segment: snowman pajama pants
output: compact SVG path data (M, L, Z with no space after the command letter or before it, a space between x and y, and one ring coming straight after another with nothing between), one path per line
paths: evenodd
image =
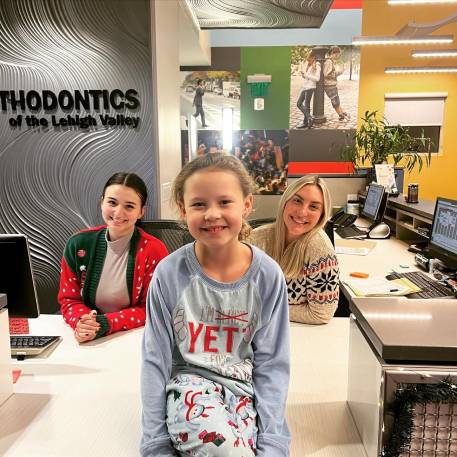
M199 376L184 374L173 377L167 386L167 426L173 445L179 452L181 456L206 457L255 457L255 447L257 430L256 423L256 412L251 398L244 396L236 396L222 385Z

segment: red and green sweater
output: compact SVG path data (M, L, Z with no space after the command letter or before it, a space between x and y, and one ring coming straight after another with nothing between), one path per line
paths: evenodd
M102 314L95 305L95 297L104 263L107 250L106 233L106 225L82 231L71 237L66 245L62 259L60 283L58 298L64 320L74 329L79 318L93 310L97 310L97 321L100 325L97 337L142 326L145 322L145 307L148 288L154 271L159 261L169 254L165 245L159 240L136 227L132 236L129 249L126 274L127 286L130 298L130 305L120 311Z

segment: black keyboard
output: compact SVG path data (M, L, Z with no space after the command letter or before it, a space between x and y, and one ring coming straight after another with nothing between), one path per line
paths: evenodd
M413 272L399 273L393 273L388 277L392 278L396 277L401 278L406 278L423 290L419 292L407 295L407 298L420 299L447 298L454 298L454 294L451 289L447 287L423 273L418 271Z
M343 227L339 227L334 231L342 238L366 238L367 236L367 231L362 230L358 228L354 225L350 225L350 226Z
M28 355L37 355L44 351L44 350L58 342L60 340L60 336L43 336L17 335L15 336L10 336L10 342L11 354L19 358L22 356L22 358Z

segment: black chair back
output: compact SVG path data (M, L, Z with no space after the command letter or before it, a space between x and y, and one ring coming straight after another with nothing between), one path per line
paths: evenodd
M255 219L249 220L247 221L251 227L253 229L266 224L274 223L276 219L274 218L263 218L259 219Z
M166 246L169 252L170 253L187 244L195 240L193 238L190 234L186 226L179 221L175 220L151 220L149 221L141 221L139 226L146 232L161 240Z
M334 225L332 221L330 220L328 220L324 227L324 230L327 235L332 243L333 246L335 246L334 235Z

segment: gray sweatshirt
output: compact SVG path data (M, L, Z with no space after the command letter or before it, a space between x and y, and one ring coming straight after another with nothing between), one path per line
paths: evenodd
M222 283L209 278L203 271L196 257L193 243L181 248L161 261L154 272L147 298L147 316L142 348L142 374L143 434L141 442L141 452L144 457L168 457L177 455L172 446L165 422L166 414L166 386L172 376L183 373L193 373L222 384L238 396L245 395L253 398L258 415L257 457L289 457L290 434L285 419L285 408L288 390L290 366L289 355L289 327L287 289L281 269L273 260L256 247L251 246L253 257L251 266L242 278L232 283Z

